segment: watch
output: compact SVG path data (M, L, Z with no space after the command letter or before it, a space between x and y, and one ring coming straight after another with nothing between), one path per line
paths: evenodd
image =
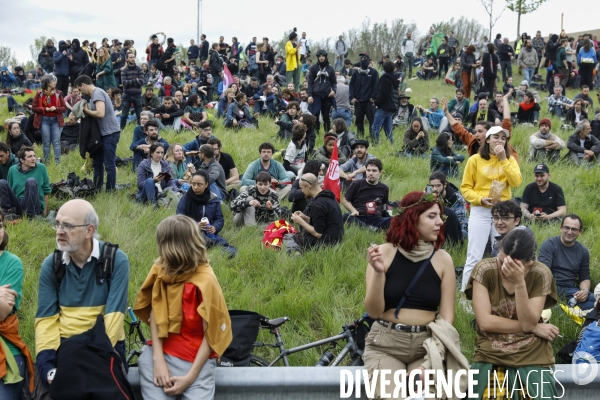
M47 376L47 380L50 382L52 382L55 376L56 370L56 368L52 368L52 369L48 371Z

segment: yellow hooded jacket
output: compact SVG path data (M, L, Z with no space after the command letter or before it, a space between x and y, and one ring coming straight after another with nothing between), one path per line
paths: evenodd
M495 155L490 155L490 159L486 160L477 153L468 159L463 176L463 180L460 189L463 196L472 206L482 206L482 198L489 197L489 191L493 180L498 180L506 185L501 194L501 202L512 199L511 189L519 186L522 182L522 177L518 163L514 157L508 158L501 162Z

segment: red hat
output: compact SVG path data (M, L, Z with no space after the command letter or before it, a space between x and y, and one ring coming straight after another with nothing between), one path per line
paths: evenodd
M552 127L551 122L548 118L543 118L545 119L540 120L538 127L542 125L543 124L545 124L549 126L550 129Z

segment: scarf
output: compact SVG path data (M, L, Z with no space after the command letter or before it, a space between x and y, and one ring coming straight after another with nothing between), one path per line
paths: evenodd
M403 255L412 262L416 262L424 260L428 258L431 254L434 249L434 246L432 242L426 242L422 240L419 240L418 245L408 252L401 247L398 247L398 249L401 253Z
M518 105L525 111L529 111L534 107L535 103L535 102L534 103L533 101L529 103L523 102Z
M200 212L200 206L205 206L209 202L211 193L208 187L207 187L204 192L200 195L195 194L191 188L186 192L186 203L185 214L193 219L197 222L199 222L203 216Z
M488 120L487 119L488 110L487 109L483 111L482 110L478 110L477 115L476 122L484 120Z
M359 73L362 74L366 74L364 75L368 74L369 70L370 69L359 69Z
M540 138L547 140L550 139L551 135L551 132L548 132L545 136L540 130L539 132Z
M164 86L165 92L165 96L171 96L171 93L172 85L166 85Z

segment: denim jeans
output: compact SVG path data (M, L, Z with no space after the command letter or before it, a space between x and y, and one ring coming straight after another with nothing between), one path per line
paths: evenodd
M0 379L0 399L5 400L19 400L21 397L21 393L26 382L25 379L19 382L12 384L5 384L3 379ZM25 377L25 359L23 355L14 356L14 357L19 370L19 374L23 377Z
M156 202L157 190L153 178L148 178L144 183L140 191L136 195L136 201L143 203L149 202L154 203Z
M61 132L62 130L59 124L57 117L50 117L44 116L42 119L41 127L43 146L43 154L45 162L49 162L50 152L50 148L52 144L54 151L54 159L57 164L60 160L60 156L61 152L60 141Z
M1 207L4 212L21 216L24 211L27 216L32 217L36 215L42 214L43 211L39 196L39 187L37 181L33 178L28 178L25 185L24 196L23 198L17 198L11 187L6 180L0 180L0 197Z
M511 61L500 61L501 70L502 72L502 77L504 83L508 77L512 77L512 65Z
M382 125L386 135L393 145L392 119L395 112L390 111L386 111L378 108L376 112L374 117L374 121L372 127L372 136L376 143L379 143L380 129L381 131Z
M19 105L12 95L7 96L7 100L8 112L16 112L16 109Z
M528 81L530 84L535 71L535 68L531 67L533 68L524 68L523 71L524 75L524 79Z
M569 287L561 286L557 285L557 291L560 296L564 296L567 301L572 297L574 293L578 292L580 289L577 287ZM588 297L586 301L580 302L578 300L577 304L581 310L588 310L594 307L595 301L594 294L588 290Z
M365 215L353 216L349 213L345 213L343 216L343 222L350 224L355 224L361 227L365 227L370 226L382 230L386 230L389 228L392 217L374 216Z
M114 190L116 182L116 150L120 137L120 132L116 132L108 135L102 136L102 148L96 151L93 155L94 181L97 190L100 190L104 184L104 171L106 170L107 177L106 182L106 190L109 191Z
M140 122L140 117L142 110L141 95L132 95L125 93L122 100L124 106L121 119L120 126L121 130L123 130L125 126L128 121L128 118L130 110L130 106L133 101L138 125Z
M339 109L334 109L332 112L332 120L334 120L337 118L342 118L345 122L348 128L351 126L352 122L352 113L350 109L346 109L338 108Z

